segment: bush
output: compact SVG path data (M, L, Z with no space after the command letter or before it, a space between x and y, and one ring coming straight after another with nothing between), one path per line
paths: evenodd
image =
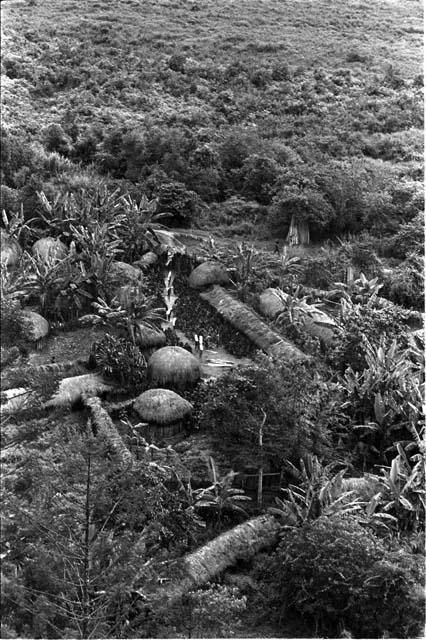
M170 215L169 223L173 226L185 227L189 227L193 219L196 215L198 207L198 199L197 194L186 189L185 185L179 182L170 182L160 186L158 190L158 213L165 213Z
M418 310L424 310L424 261L423 256L413 253L400 265L394 271L385 281L383 290L383 294L393 302L400 305Z
M392 555L378 538L350 517L320 518L299 528L285 529L279 548L266 563L262 560L262 574L269 590L268 612L276 621L289 614L302 617L315 633L336 637L345 628L357 637L364 638L389 636L403 638L417 637L424 623L422 601L415 593L416 580L420 579L420 569L413 558L402 552Z
M62 155L66 156L70 155L72 146L71 143L71 139L65 133L62 127L58 124L51 124L42 130L42 137L43 143L47 151L56 151Z
M414 219L407 223L400 226L400 227L396 234L385 242L384 252L385 256L394 258L405 259L412 253L423 253L424 228L423 215L419 213Z
M356 371L362 371L366 365L365 354L365 340L375 346L382 342L385 349L396 338L400 344L405 345L407 340L408 320L407 313L391 305L383 309L372 308L369 304L352 306L340 320L344 330L335 338L335 345L329 356L330 361L338 370L343 372L349 365Z
M233 464L240 468L253 464L257 466L259 428L265 411L266 415L263 438L265 463L275 469L280 468L284 458L296 460L308 453L323 453L327 450L328 436L327 429L321 420L323 408L326 404L328 391L321 381L303 364L290 366L262 355L256 365L228 373L210 385L208 396L203 403L199 420L200 425L211 433L216 441L219 449L232 455Z
M134 394L139 393L143 390L146 382L146 372L147 364L145 359L137 346L136 346L129 340L106 334L103 339L94 343L91 350L89 362L94 366L99 367L104 375L117 381L125 388Z
M182 54L178 53L174 53L170 58L168 64L170 69L176 72L184 73L185 64L186 60L186 56Z

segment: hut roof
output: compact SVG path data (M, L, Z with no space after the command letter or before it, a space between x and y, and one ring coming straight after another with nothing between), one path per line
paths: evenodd
M18 263L22 253L22 249L16 239L12 237L2 228L0 228L1 259L1 263L6 266L13 267Z
M23 327L26 337L31 341L37 341L47 336L49 332L49 323L43 316L29 309L23 309L20 313L23 320L24 327Z
M191 404L176 393L167 389L151 389L144 392L137 397L134 403L133 407L142 419L147 422L162 425L169 424L180 421L190 415L193 409Z
M224 318L237 329L243 333L255 344L261 349L267 353L275 357L279 357L290 362L295 361L306 361L310 358L294 345L268 326L253 309L235 298L227 291L215 284L210 290L200 293L200 297L210 303L217 311Z
M218 262L206 261L195 268L191 273L188 280L189 286L193 288L200 288L214 284L229 284L229 276L224 266Z
M36 241L32 247L32 252L35 257L43 261L50 260L62 260L68 255L68 248L61 240L51 237L45 237Z
M143 348L162 347L166 345L166 337L163 331L154 327L149 326L142 322L140 322L136 325L138 326L137 337L137 343Z
M283 302L277 294L277 290L273 288L268 288L261 293L259 297L259 309L262 315L269 318L274 318L280 313L284 310L284 306Z
M186 350L181 347L175 346L166 346L155 352L150 358L148 362L148 376L151 381L161 386L173 386L180 388L196 383L199 379L201 375L201 368L198 359Z
M141 271L140 269L129 264L121 261L114 261L111 265L110 270L109 277L111 284L119 286L122 285L126 285L130 282L135 282L139 280L141 276Z
M134 266L138 266L143 269L147 269L158 261L158 257L157 254L152 251L148 251L150 252L145 253L137 262Z

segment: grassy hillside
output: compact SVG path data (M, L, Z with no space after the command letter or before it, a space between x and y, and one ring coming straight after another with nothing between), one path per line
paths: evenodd
M121 182L122 189L179 200L175 208L191 203L191 220L184 220L194 226L225 226L230 234L246 235L256 225L265 236L285 237L291 211L313 223L314 238L367 229L394 233L400 222L406 222L418 212L422 173L422 8L419 2L287 2L283 1L189 2L30 2L3 1L3 122L10 135L25 144L38 140L47 152L59 152L68 162L50 158L38 146L30 170L33 181L32 191L21 169L32 161L13 160L4 181L9 188L27 191L8 195L24 201L35 188L71 190L86 185L82 175L89 171L91 184L99 174ZM218 207L233 197L239 200Z

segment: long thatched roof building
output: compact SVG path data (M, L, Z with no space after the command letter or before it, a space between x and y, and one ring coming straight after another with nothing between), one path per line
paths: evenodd
M201 298L207 301L216 309L218 313L237 329L244 334L255 344L266 353L275 357L281 358L289 362L306 361L310 358L289 341L285 339L279 334L271 329L260 317L255 311L245 304L235 298L227 291L218 285L216 285L204 292L200 293Z

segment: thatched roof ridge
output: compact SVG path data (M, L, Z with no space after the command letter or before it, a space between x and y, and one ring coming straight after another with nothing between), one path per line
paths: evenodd
M281 523L271 515L265 514L251 519L223 533L198 549L184 557L182 563L182 568L180 576L165 587L160 588L153 594L152 602L158 598L173 603L190 590L203 585L229 567L234 565L240 560L248 560L263 549L270 548L277 544L281 527Z
M210 261L206 261L197 266L191 273L188 279L189 286L193 288L200 288L214 284L228 284L230 280L227 272L224 266L218 262Z
M201 298L210 303L217 311L221 315L237 329L246 335L255 344L261 349L267 353L276 357L280 357L289 362L304 361L309 359L307 355L290 342L274 331L265 323L255 311L242 302L233 297L231 294L218 285L214 285L210 290L200 293Z
M166 346L156 351L149 359L147 372L149 380L160 387L165 387L172 386L178 388L184 388L189 385L195 384L201 378L201 368L198 359L189 352L181 347L175 346Z
M102 376L96 372L64 378L59 382L58 388L50 400L45 403L45 407L66 407L71 406L78 401L85 395L89 395L94 396L106 392L111 391L113 387L105 382Z
M137 397L134 403L133 408L145 422L162 425L169 424L180 421L192 414L193 406L186 400L173 391L166 389L158 389L150 389L144 392Z

